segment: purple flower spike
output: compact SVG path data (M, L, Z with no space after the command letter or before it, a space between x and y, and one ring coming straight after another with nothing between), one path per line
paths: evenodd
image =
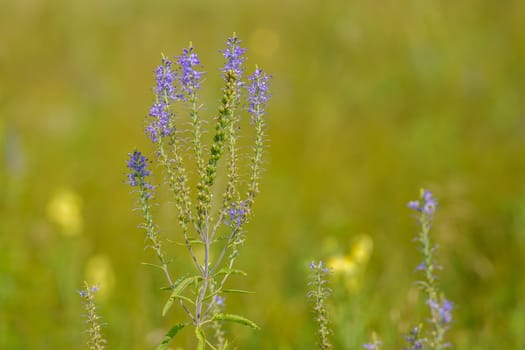
M171 112L168 109L167 105L162 101L159 103L154 103L150 110L149 116L153 118L150 123L146 128L146 132L154 143L158 142L159 138L165 137L169 135L173 132L173 128L170 125Z
M188 47L190 48L185 48L181 56L176 57L181 70L181 74L179 77L182 92L187 95L191 95L195 93L200 87L200 82L203 72L196 70L195 67L200 65L200 60L197 55L194 51L192 46Z
M140 151L136 150L132 153L129 153L128 169L130 169L130 173L128 174L129 184L133 187L144 187L144 189L151 189L154 187L145 181L145 178L150 175L150 171L147 168L147 159L142 155Z
M247 50L239 46L242 41L235 35L227 40L227 48L228 49L221 51L226 60L226 62L222 70L223 72L232 71L236 74L240 82L240 80L244 69L243 64L246 59L242 56Z
M265 112L265 108L268 100L269 100L269 93L268 82L270 77L259 68L256 68L255 72L247 78L252 82L248 88L249 98L249 105L248 110L253 116L256 120L262 116Z
M156 85L154 89L156 96L156 101L151 108L149 114L151 119L145 130L153 142L156 143L162 138L167 136L174 132L170 121L172 114L169 110L169 103L176 98L175 89L173 85L175 78L175 74L172 70L172 62L164 57L160 66L159 65L155 71Z
M175 75L172 69L172 63L169 59L163 58L161 65L158 66L155 71L156 83L155 92L160 98L165 96L171 99L175 99L175 90L173 84L175 79Z

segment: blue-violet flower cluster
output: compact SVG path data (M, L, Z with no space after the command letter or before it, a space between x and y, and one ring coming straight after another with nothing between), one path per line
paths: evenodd
M249 103L248 110L252 115L255 120L256 120L265 113L265 108L269 98L269 93L268 82L270 77L259 68L257 67L254 73L247 78L252 82L248 88L249 97L248 95Z
M172 117L172 113L169 106L171 101L177 98L173 83L175 79L175 73L172 69L172 63L168 58L163 58L161 65L158 66L155 72L156 80L156 86L154 90L156 95L156 100L150 110L149 115L151 119L149 124L146 128L146 132L154 143L156 143L161 139L171 134L174 130L171 119Z
M230 220L231 225L235 227L240 228L244 222L245 218L247 215L249 211L249 209L246 201L242 201L239 205L236 205L236 203L231 203L231 207L228 211L228 215Z
M452 317L453 303L446 299L443 299L440 305L438 302L428 300L430 301L427 302L427 303L433 311L439 315L439 321L442 325L446 325L452 322Z
M240 47L241 41L238 37L234 35L233 37L227 39L227 49L221 51L223 55L226 60L226 62L222 70L224 72L233 71L237 76L239 82L239 86L243 85L240 80L244 70L243 62L244 63L246 59L243 56L247 49Z
M200 89L200 82L203 74L204 73L194 68L200 65L200 60L198 56L194 51L192 45L188 48L184 48L181 56L176 57L181 70L179 78L182 93L187 95L182 97L184 99L196 93L197 90Z
M150 171L147 168L147 159L139 150L134 150L133 152L128 154L129 155L128 168L130 169L130 173L128 174L129 184L133 187L140 186L144 186L145 188L150 189L153 187L145 181L145 178L150 175Z
M422 200L414 200L409 202L407 206L412 209L423 213L427 215L431 216L435 213L438 204L432 193L428 190L423 190Z

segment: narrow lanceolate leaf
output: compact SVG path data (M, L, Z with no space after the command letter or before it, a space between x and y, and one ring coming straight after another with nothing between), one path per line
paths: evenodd
M214 315L212 319L214 320L230 322L238 323L249 327L253 329L259 329L261 328L252 321L244 317L237 315L233 314L229 314L219 313Z
M149 263L144 262L140 263L143 265L152 267L157 268L163 270L165 269L161 266Z
M196 337L198 341L197 350L204 350L205 348L206 341L204 332L203 331L200 327L196 327L195 330Z
M230 274L239 274L243 276L244 276L248 275L244 271L237 269L221 268L220 270L215 273L215 275Z
M186 326L186 324L184 323L179 323L171 328L165 336L162 342L158 346L155 350L165 350L168 346L169 343L178 332L180 330Z
M225 289L221 291L224 293L234 293L251 294L255 294L255 292L251 291L242 290L238 289Z
M187 286L193 282L201 278L200 276L193 276L184 279L175 284L175 285L171 294L162 311L162 316L165 316L166 314L172 306L175 300L178 299L182 299L188 301L189 299L183 296L182 297L182 293Z

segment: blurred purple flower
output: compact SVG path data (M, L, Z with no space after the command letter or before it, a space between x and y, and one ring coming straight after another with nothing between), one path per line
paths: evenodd
M423 262L422 262L417 266L416 266L415 270L418 271L424 271L426 268L426 264Z
M316 265L315 261L312 261L310 264L310 269L314 270L318 270L326 274L330 272L330 268L324 265L322 261L319 261Z
M453 303L446 299L444 299L440 306L437 302L428 300L427 303L433 311L438 313L440 323L444 325L448 324L452 321L452 317Z
M224 298L219 295L215 295L213 298L213 302L214 301L216 305L220 306L224 306L225 304L225 298Z
M375 350L380 349L381 345L382 347L382 342L378 340L372 343L366 343L362 345L363 348L369 350Z
M415 200L408 202L407 206L411 209L418 211L420 211L420 204L418 200Z
M431 216L434 214L438 204L432 193L428 190L423 190L421 196L422 204L419 200L415 200L408 202L407 206L411 209L418 211Z
M421 331L420 327L416 326L415 326L408 335L404 335L405 339L410 346L411 347L404 347L404 350L419 350L423 349L423 345L426 340L427 339L421 339L420 336L420 331Z

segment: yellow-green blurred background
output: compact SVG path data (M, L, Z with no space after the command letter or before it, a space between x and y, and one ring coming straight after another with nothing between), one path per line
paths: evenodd
M204 112L211 117L219 101L221 50L227 37L235 30L249 51L249 72L257 63L272 74L272 99L268 108L269 140L262 190L239 263L250 275L234 279L232 285L256 291L255 295L229 296L229 309L247 316L263 327L258 332L232 326L230 334L240 349L315 349L314 327L305 298L307 266L311 260L347 257L334 281L334 341L340 349L358 349L374 329L383 338L386 349L402 348L402 334L425 318L423 298L416 293L414 268L420 261L413 238L418 226L404 203L417 197L420 186L432 189L440 203L433 238L439 243L440 283L456 306L450 339L456 349L525 349L525 281L523 276L525 236L525 1L353 0L177 1L95 0L3 0L0 6L0 134L1 144L0 193L0 349L83 349L84 333L78 291L84 279L100 282L99 307L106 323L110 349L151 349L166 329L183 316L179 311L163 320L159 314L166 296L159 288L163 277L139 264L154 258L145 247L135 200L125 182L127 152L136 147L153 154L142 128L152 100L153 70L162 54L178 55L191 39L205 66ZM172 348L190 349L191 333L183 330ZM176 256L173 268L188 261Z

